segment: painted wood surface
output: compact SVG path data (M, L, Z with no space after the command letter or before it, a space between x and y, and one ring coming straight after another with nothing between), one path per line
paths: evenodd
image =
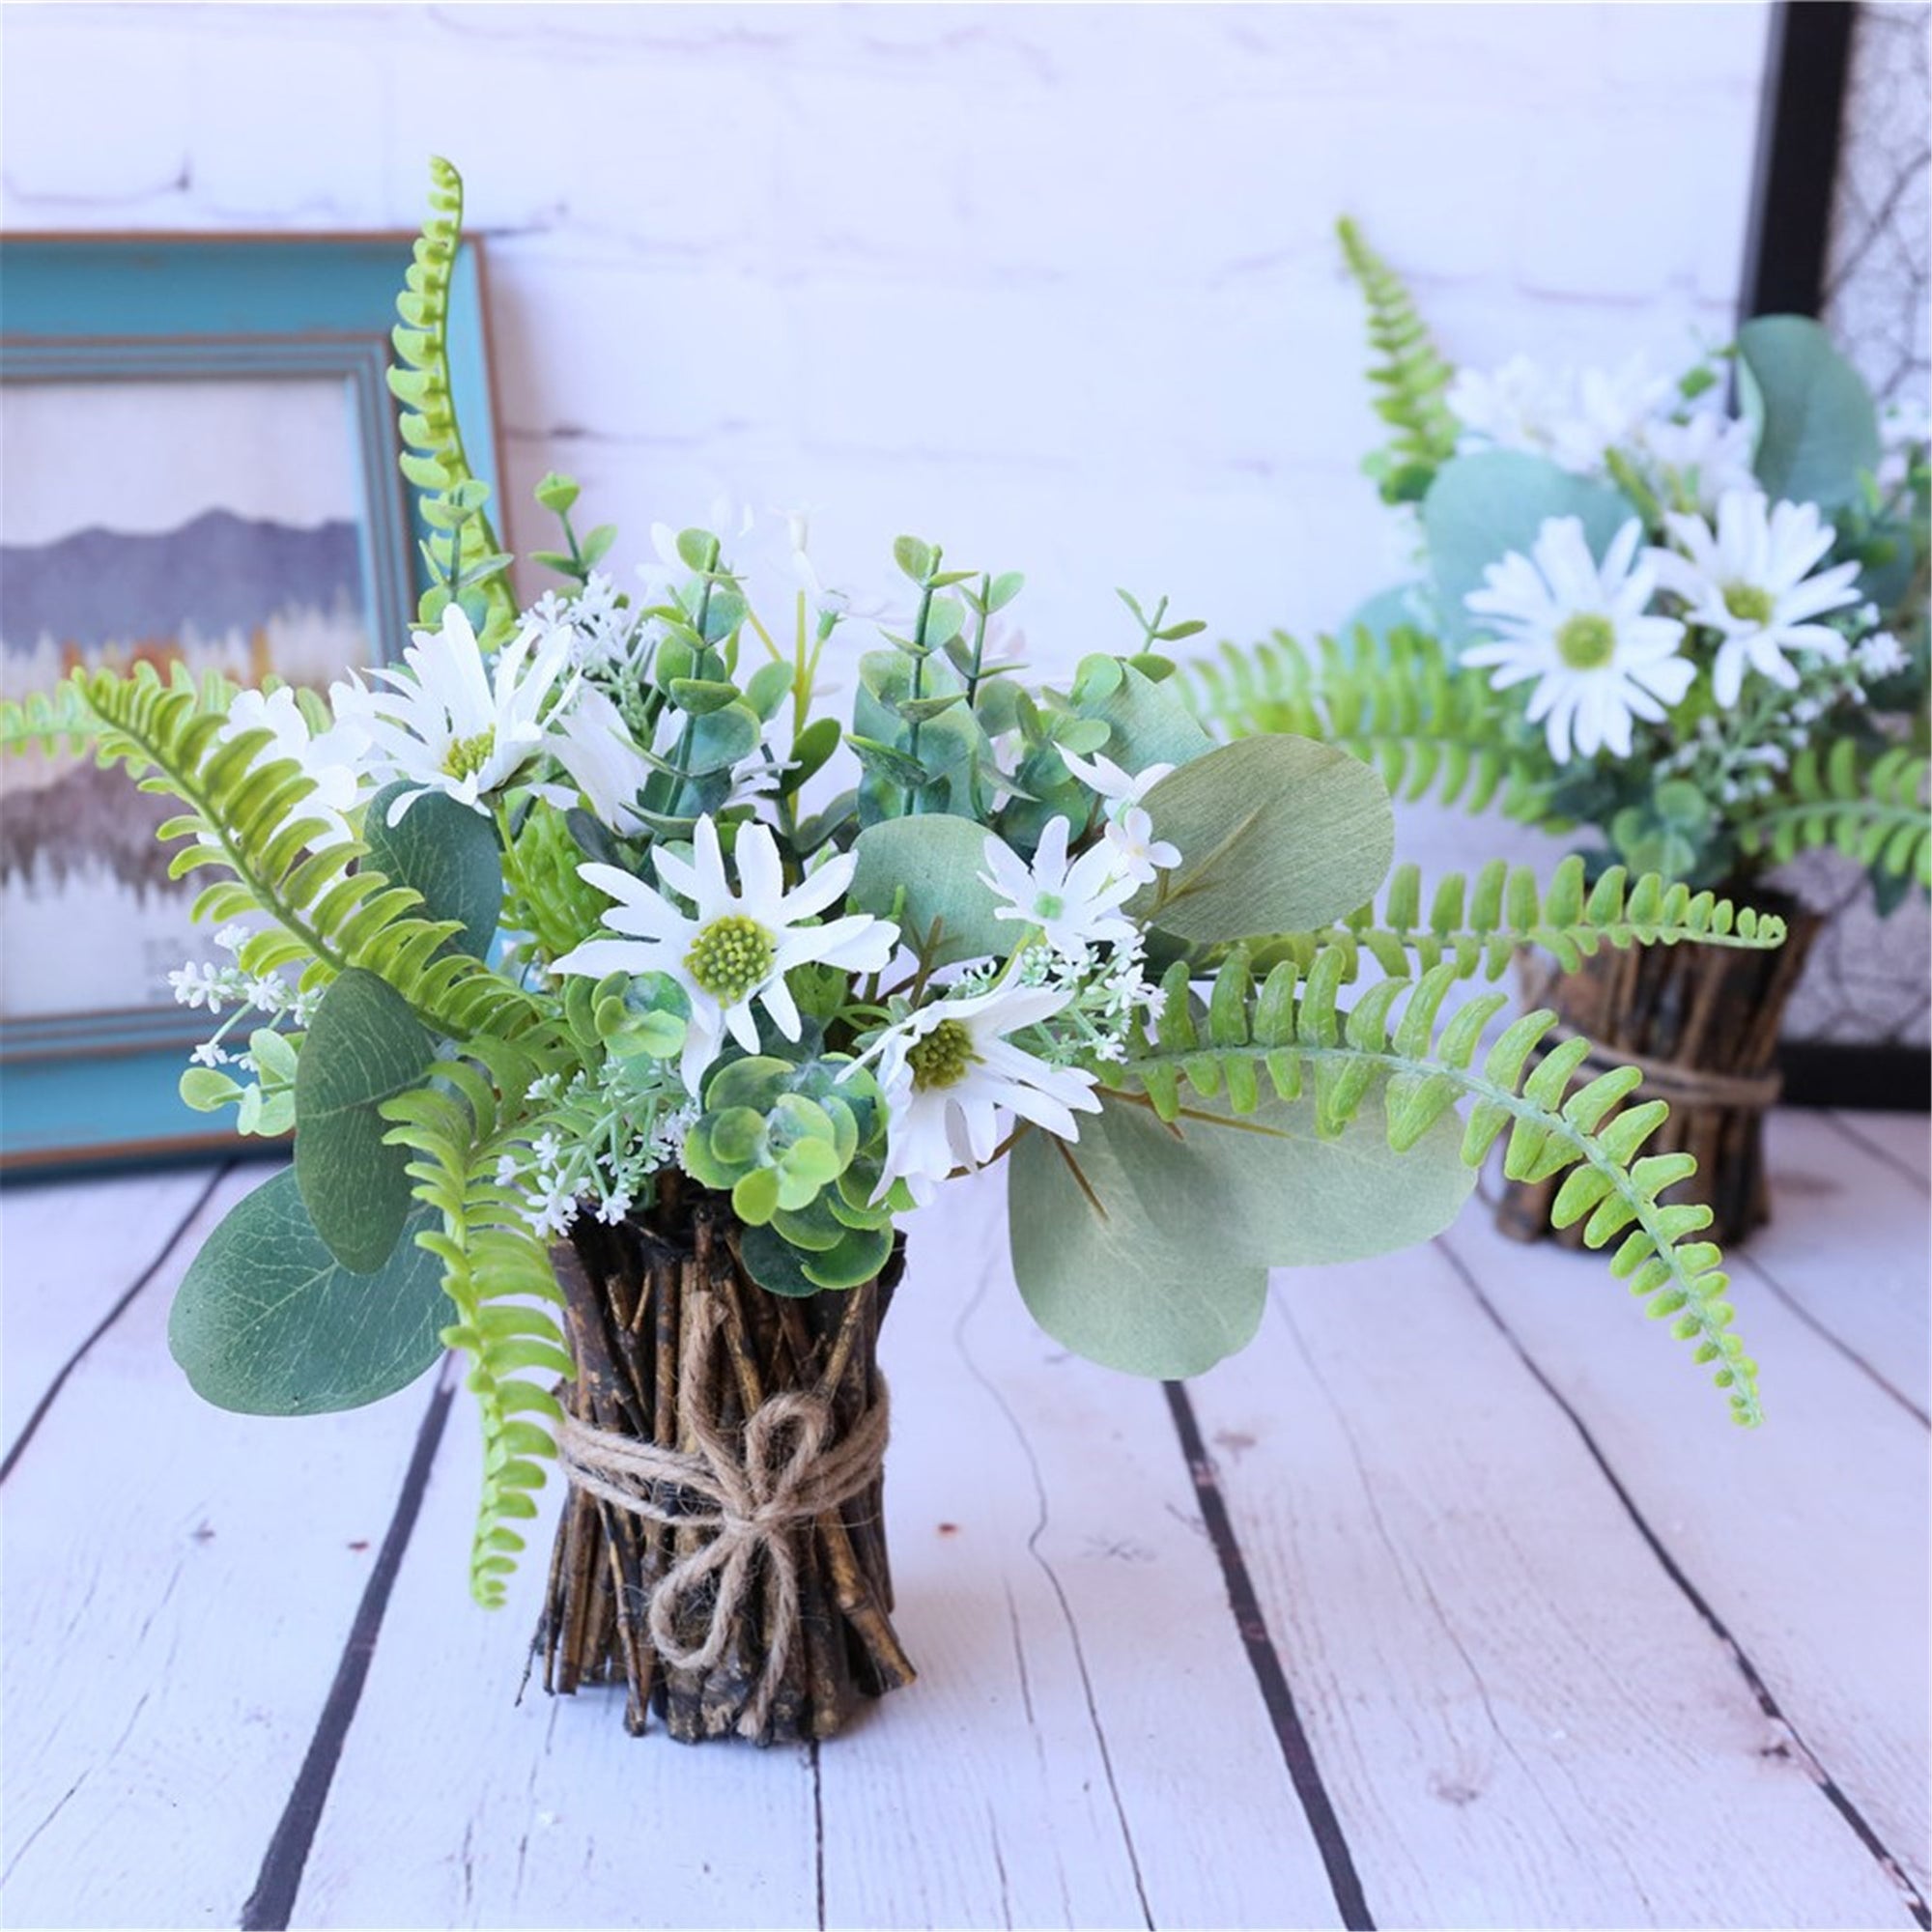
M4 1861L0 1862L0 1911L11 1925L234 1925L312 1734L388 1514L424 1396L412 1390L370 1411L294 1424L259 1422L212 1410L192 1395L166 1353L165 1321L171 1293L194 1249L230 1205L264 1178L254 1167L225 1178L160 1269L77 1364L4 1484ZM73 1218L56 1217L64 1244L114 1197L99 1184L69 1183ZM31 1291L38 1269L8 1266L6 1295ZM0 1209L10 1222L22 1197L10 1192ZM132 1248L122 1264L146 1267L147 1255Z
M6 1287L0 1301L0 1457L11 1457L65 1366L138 1280L183 1239L195 1208L213 1184L210 1172L177 1170L97 1180L84 1188L54 1185L16 1190L0 1198L0 1276ZM113 1231L104 1254L92 1236L103 1225Z
M35 1925L1924 1925L1926 1813L1926 1239L1923 1122L1782 1114L1772 1124L1780 1215L1736 1266L1739 1316L1764 1367L1769 1426L1738 1433L1680 1345L1640 1318L1597 1261L1500 1241L1475 1210L1436 1248L1356 1268L1283 1273L1256 1348L1179 1392L1121 1379L1066 1357L1030 1326L1006 1267L999 1179L955 1187L911 1227L913 1264L884 1334L897 1406L887 1492L901 1630L923 1676L827 1747L767 1752L625 1737L615 1692L556 1701L518 1684L540 1578L529 1565L501 1614L472 1609L464 1577L477 1460L473 1416L444 1376L363 1413L289 1425L215 1415L186 1391L164 1348L167 1299L207 1227L265 1171L187 1174L15 1189L0 1197L7 1442L40 1411L0 1490L6 1543L4 1919ZM65 1264L75 1228L116 1227L113 1260L75 1280Z

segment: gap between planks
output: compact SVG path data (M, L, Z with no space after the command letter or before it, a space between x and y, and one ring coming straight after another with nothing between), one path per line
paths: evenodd
M221 1413L196 1399L166 1353L167 1302L196 1244L232 1202L267 1177L258 1169L223 1179L183 1238L75 1366L8 1484L5 1647L7 1914L10 1922L49 1925L234 1923L324 1702L416 1425L418 1395L347 1415L277 1424ZM100 1198L88 1184L68 1183L72 1212ZM33 1320L38 1301L8 1319Z

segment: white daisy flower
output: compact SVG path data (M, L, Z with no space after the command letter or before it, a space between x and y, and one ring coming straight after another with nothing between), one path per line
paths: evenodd
M389 809L393 824L423 792L439 790L479 812L487 811L486 800L517 780L538 754L576 687L557 694L558 681L567 675L576 646L569 627L527 623L488 667L467 614L452 601L437 632L418 632L405 654L405 670L380 666L374 673L393 689L371 692L355 677L330 690L336 718L361 726L373 743L369 763L380 782L402 778L412 786Z
M267 729L274 739L258 759L288 758L298 763L316 789L298 809L300 816L318 819L327 828L311 841L316 849L346 841L353 836L345 816L357 803L362 784L361 766L370 747L367 735L355 722L339 722L319 735L313 735L292 689L285 686L271 693L244 689L233 699L220 737L224 742L249 730Z
M1602 469L1607 450L1631 442L1662 407L1673 386L1667 378L1660 377L1639 353L1615 369L1548 370L1518 355L1492 373L1460 370L1444 396L1445 403L1477 443L1546 456L1570 471L1584 473Z
M1805 649L1832 663L1844 659L1848 645L1836 630L1810 620L1858 602L1859 565L1851 561L1815 571L1836 535L1812 503L1770 502L1761 491L1730 491L1719 501L1715 532L1702 517L1672 514L1665 521L1683 554L1655 551L1653 558L1660 582L1686 601L1688 622L1715 631L1720 639L1712 674L1715 696L1725 707L1737 702L1747 667L1786 689L1796 689L1801 677L1784 654Z
M1136 881L1122 869L1113 848L1104 840L1068 862L1070 824L1065 816L1053 819L1044 829L1031 866L996 836L989 835L983 846L988 868L980 878L1009 903L997 909L995 918L1039 928L1057 953L1077 954L1095 945L1132 943L1137 929L1117 908L1136 891Z
M1727 492L1755 488L1752 461L1754 437L1749 423L1711 408L1696 409L1681 420L1662 416L1642 426L1636 438L1637 448L1653 468L1684 486L1701 508L1714 508Z
M1495 666L1491 687L1500 690L1536 679L1526 714L1530 722L1543 722L1551 754L1559 764L1607 749L1620 757L1630 755L1634 717L1657 723L1684 696L1695 674L1691 663L1678 654L1685 628L1675 620L1644 614L1658 581L1651 561L1635 561L1642 526L1633 518L1616 533L1600 566L1590 552L1579 518L1546 519L1527 558L1514 552L1486 571L1486 585L1464 598L1467 609L1490 620L1497 639L1464 650L1462 660L1471 667Z
M1583 474L1601 469L1609 451L1635 440L1672 394L1675 386L1668 378L1659 375L1639 352L1614 370L1583 369L1575 376L1570 408L1549 427L1549 454L1561 467Z
M1550 384L1544 371L1527 356L1519 354L1491 373L1467 368L1458 370L1443 397L1446 405L1475 443L1488 442L1503 448L1543 451L1546 440L1544 425L1549 409Z
M652 774L652 768L639 749L614 701L601 689L586 682L579 687L567 716L548 739L548 748L569 774L599 822L622 836L633 836L646 827L635 809L639 795Z
M651 858L661 884L696 908L689 917L655 888L612 867L590 862L579 867L580 875L617 902L605 915L605 927L624 937L589 939L554 962L554 971L595 977L663 971L681 984L692 1009L680 1069L685 1087L695 1096L727 1032L750 1054L759 1050L753 1001L762 1005L785 1038L799 1039L802 1019L783 977L791 968L815 961L861 973L882 970L898 945L897 927L865 913L806 925L844 895L856 867L855 854L838 855L787 893L778 847L769 829L753 822L741 825L735 848L740 889L734 894L727 878L715 821L707 813L695 824L693 864L655 846Z
M876 1200L901 1178L922 1206L955 1168L981 1165L991 1158L1000 1139L1003 1110L1067 1140L1079 1139L1074 1111L1098 1112L1094 1076L1082 1068L1054 1066L1012 1043L1008 1036L1050 1018L1072 997L1063 989L1008 984L976 994L951 996L931 1002L887 1032L861 1059L877 1062L875 1073L888 1105L888 1152Z

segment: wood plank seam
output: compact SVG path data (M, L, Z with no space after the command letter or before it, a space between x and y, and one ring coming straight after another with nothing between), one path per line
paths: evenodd
M1287 1769L1322 1860L1346 1932L1375 1932L1376 1927L1350 1846L1321 1775L1220 1489L1218 1470L1206 1448L1184 1382L1169 1381L1163 1384L1181 1452L1192 1478L1208 1535L1219 1562L1230 1608L1277 1738Z
M1473 1272L1443 1236L1435 1242L1485 1315L1494 1324L1532 1378L1568 1419L1599 1471L1665 1575L1714 1634L1766 1718L1787 1739L1789 1752L1895 1888L1919 1932L1932 1932L1932 1910L1897 1858L1813 1751L1782 1709L1755 1662L1671 1553L1616 1473L1582 1416L1556 1386L1484 1293Z
M1825 1110L1823 1119L1844 1138L1868 1155L1903 1178L1921 1193L1932 1193L1932 1184L1925 1173L1899 1159L1889 1150L1859 1131L1835 1110Z
M815 1910L818 1932L827 1932L825 1842L823 1791L820 1757L820 1741L814 1738L809 1742L808 1754L811 1777L814 1845Z
M1057 1569L1039 1547L1051 1520L1046 1488L1031 1439L1001 1387L981 1369L967 1341L967 1328L989 1292L992 1277L983 1271L980 1284L953 1322L953 1346L971 1376L980 1384L1005 1417L1027 1463L1035 1492L1037 1516L1026 1542L1029 1556L1042 1571L1061 1609L1081 1682L1083 1696L1145 1925L1153 1932L1154 1922L1141 1862L1119 1786L1112 1756L1101 1719L1077 1620Z
M1776 1277L1748 1252L1737 1251L1727 1257L1733 1265L1743 1265L1785 1304L1798 1319L1867 1377L1879 1388L1928 1429L1932 1429L1932 1416L1886 1378L1884 1374L1791 1293Z
M7 1481L71 1376L95 1346L112 1329L166 1263L217 1188L240 1164L236 1158L220 1164L142 1271L61 1366L35 1406L15 1441L0 1463L0 1485Z
M390 1597L420 1511L458 1383L452 1357L445 1357L408 1463L391 1519L349 1633L335 1675L291 1793L265 1852L255 1886L242 1907L239 1922L242 1932L286 1932L345 1741L355 1718Z

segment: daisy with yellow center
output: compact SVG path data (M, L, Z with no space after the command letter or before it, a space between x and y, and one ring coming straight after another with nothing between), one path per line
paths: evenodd
M401 668L377 667L371 674L388 689L370 690L355 674L331 688L330 704L339 724L361 734L368 746L362 768L377 786L397 779L408 781L388 813L393 823L426 791L440 791L472 810L487 813L491 802L513 782L528 776L573 706L579 689L569 675L573 638L569 627L527 624L488 662L466 613L454 602L445 608L439 630L415 632Z
M1499 690L1535 680L1525 715L1531 723L1543 723L1550 753L1559 765L1607 750L1621 758L1633 751L1633 720L1659 722L1685 696L1695 668L1680 652L1685 627L1673 619L1646 614L1658 582L1654 565L1636 558L1642 526L1633 518L1620 528L1598 563L1577 517L1547 519L1527 556L1513 552L1487 571L1485 585L1464 600L1491 636L1463 652L1464 665L1492 668L1492 687Z
M888 1106L888 1152L878 1195L903 1178L917 1202L924 1204L953 1170L983 1165L1000 1142L1005 1117L1015 1116L1071 1142L1079 1139L1075 1111L1098 1112L1094 1075L1081 1068L1051 1065L1009 1037L1058 1014L1072 996L1062 988L1009 984L975 994L946 996L922 1007L880 1037L862 1059L871 1063Z
M1812 503L1771 502L1755 489L1727 492L1719 502L1714 526L1699 516L1672 515L1666 521L1679 551L1653 554L1662 583L1686 601L1688 621L1719 639L1712 672L1714 695L1724 707L1737 703L1747 669L1788 690L1799 687L1800 671L1786 654L1801 651L1831 663L1844 659L1849 645L1837 630L1815 619L1858 603L1860 565L1854 560L1821 568L1836 534Z
M784 1039L799 1039L802 1018L783 976L797 966L821 962L856 975L883 970L899 943L894 923L859 913L813 923L846 894L857 863L853 854L837 855L786 892L779 850L770 829L753 821L739 826L735 847L738 889L728 880L716 821L707 813L696 822L691 862L656 846L650 856L664 893L609 864L585 863L579 874L613 900L603 921L611 937L591 938L555 961L554 971L601 979L611 973L666 973L682 986L692 1009L680 1069L686 1090L696 1096L727 1034L750 1054L760 1048L754 1005L761 1006ZM687 915L668 894L695 908Z

